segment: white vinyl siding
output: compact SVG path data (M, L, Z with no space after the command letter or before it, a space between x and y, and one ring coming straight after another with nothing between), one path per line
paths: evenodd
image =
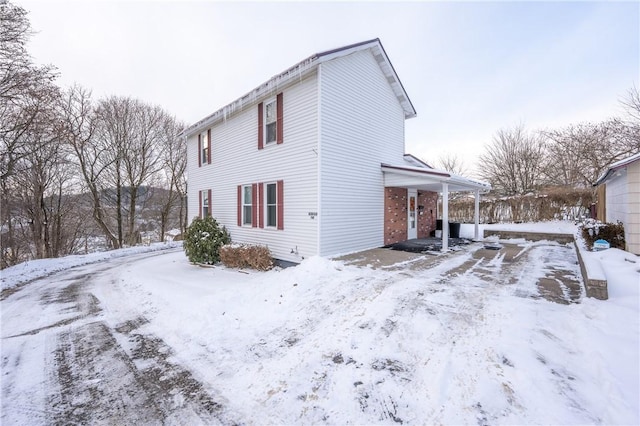
M276 91L263 99L256 99L255 103L249 104L212 127L212 166L198 169L197 164L197 134L188 140L189 176L189 212L196 212L198 207L197 189L212 188L214 195L212 209L213 216L228 229L234 242L268 245L275 258L297 262L307 257L317 254L317 220L312 219L308 213L317 211L317 89L316 73L312 74L288 87L276 89L283 94L284 144L266 144L262 150L257 149L258 131L258 103L275 97ZM265 183L264 192L268 183L272 183L282 179L284 183L284 229L237 226L237 186L253 183ZM266 211L264 219L266 225Z
M320 222L320 255L333 255L382 246L384 238L384 184L380 164L384 162L402 164L404 152L404 114L402 108L370 51L365 50L320 65L321 85L320 150L321 158L319 214Z
M640 161L638 160L628 165L627 170L628 200L628 213L627 222L625 225L625 237L628 251L640 256Z
M640 160L630 164L616 173L621 173L606 181L606 222L611 223L622 222L624 225L627 250L635 254L640 254Z
M622 175L609 180L606 185L606 222L615 223L619 221L623 223L627 222L627 190L627 177L626 170L622 170Z

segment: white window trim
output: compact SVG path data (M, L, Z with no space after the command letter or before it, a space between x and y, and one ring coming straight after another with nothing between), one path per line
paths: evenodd
M277 205L278 197L278 187L277 182L265 182L264 185L264 227L270 229L277 229L278 223L278 203ZM275 188L275 203L270 204L275 207L275 225L269 225L269 211L268 207L270 206L268 203L268 189L269 185L273 185Z
M200 134L201 156L201 164L209 164L208 160L209 156L208 152L211 148L211 144L208 137L208 131L205 131ZM205 152L205 147L206 146L206 150ZM206 145L205 145L205 141L206 141Z
M278 117L277 116L277 97L264 101L263 114L263 124L264 146L276 144L278 139L277 130L278 125L277 124ZM267 106L273 103L275 110L274 115L275 113L275 120L272 122L275 126L275 139L272 141L268 141L267 125L271 123L267 123Z
M209 210L209 207L208 190L201 190L201 198L202 202L200 214L202 218L206 218L207 216L211 216L211 212L207 211ZM208 214L205 214L205 209L206 209Z
M241 194L241 204L242 226L253 227L253 209L256 207L252 205L253 197L253 188L251 184L246 185L242 185ZM249 188L251 192L251 198L249 204L245 203L245 188ZM251 206L251 213L248 218L248 223L245 213L245 206Z

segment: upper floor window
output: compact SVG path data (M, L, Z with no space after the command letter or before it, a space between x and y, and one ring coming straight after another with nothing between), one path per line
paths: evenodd
M265 128L264 132L266 137L265 138L265 143L269 144L270 143L276 142L277 129L276 126L277 119L276 110L277 106L277 102L274 98L271 102L265 103Z
M279 93L276 98L265 102L261 102L258 106L258 149L263 149L265 144L279 144L283 143L283 94Z
M211 164L211 128L206 131L198 134L198 163L199 167L205 164Z
M199 137L200 141L200 145L201 153L200 152L201 163L210 164L210 129L206 132L201 133Z

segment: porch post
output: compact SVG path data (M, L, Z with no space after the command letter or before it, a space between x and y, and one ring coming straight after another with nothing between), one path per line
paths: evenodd
M442 251L444 252L448 251L449 226L448 215L448 183L442 183Z
M479 203L480 193L479 189L476 189L475 193L474 218L474 241L479 241Z

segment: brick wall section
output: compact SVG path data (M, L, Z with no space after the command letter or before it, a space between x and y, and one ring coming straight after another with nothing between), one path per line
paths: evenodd
M386 187L385 191L384 210L385 208L384 219L384 244L386 245L407 240L407 188Z
M384 244L386 245L407 240L407 188L387 187L385 190L385 196L384 207L385 211L384 222ZM435 230L436 224L436 217L437 193L425 191L418 191L418 195L417 206L424 206L422 213L418 212L418 238L425 238L430 236L431 231Z
M426 238L430 236L430 233L436 229L436 218L438 194L436 192L424 191L418 191L418 206L424 206L422 214L418 213L418 238Z

